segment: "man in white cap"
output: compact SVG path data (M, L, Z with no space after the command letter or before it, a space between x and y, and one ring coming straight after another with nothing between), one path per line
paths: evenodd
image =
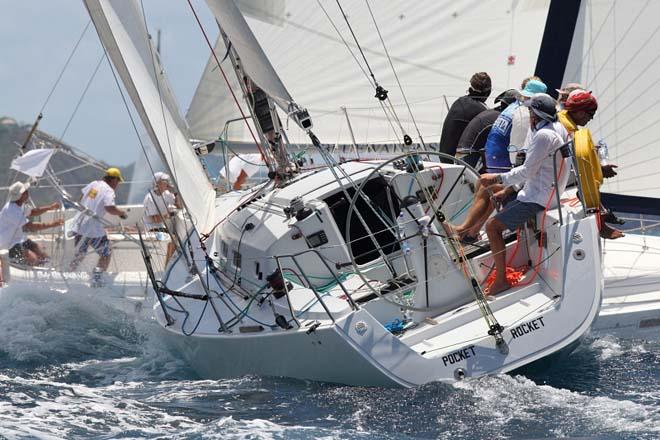
M43 265L48 259L48 255L42 251L38 245L26 237L26 232L35 232L63 225L63 218L49 222L31 222L28 217L38 216L48 211L59 209L61 204L57 202L28 210L26 203L29 197L29 183L16 182L9 187L9 199L0 212L0 249L8 249L10 259L18 263L33 266Z
M100 221L106 213L118 216L123 219L127 218L127 213L115 206L115 190L123 178L118 168L112 167L107 169L102 180L93 181L83 188L80 202L82 206L86 208L86 212L81 212L75 217L72 229L76 251L70 266L70 271L75 271L85 256L90 245L99 256L97 267L94 271L96 275L106 271L111 261L111 250L109 241L102 222Z
M156 172L154 175L154 187L146 194L143 202L144 210L144 218L145 230L155 232L166 232L167 228L164 223L170 216L172 210L181 206L176 194L171 192L170 176L162 172ZM169 259L175 250L174 244L170 241L167 248L166 263Z

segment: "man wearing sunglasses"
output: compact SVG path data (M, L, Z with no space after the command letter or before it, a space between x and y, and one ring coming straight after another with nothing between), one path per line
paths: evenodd
M596 99L591 92L580 89L576 89L571 91L564 103L564 109L558 113L559 120L569 133L571 137L578 128L586 126L593 118L598 108L598 104ZM623 232L610 226L605 223L607 212L601 212L601 228L600 233L601 237L608 239L616 239L624 236ZM617 166L613 164L601 164L602 175L606 178L610 178L618 175L615 170Z

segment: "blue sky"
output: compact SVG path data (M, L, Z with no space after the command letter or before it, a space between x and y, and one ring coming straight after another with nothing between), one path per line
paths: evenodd
M0 116L10 116L22 123L32 123L44 103L68 57L89 19L82 0L0 0L0 88ZM140 153L139 143L107 64L104 60L64 137L65 142L109 163L121 166L137 160ZM154 37L161 28L161 48L163 62L182 111L184 115L210 53L186 0L143 0L149 29ZM102 54L102 49L95 30L91 25L58 86L45 109L41 129L55 136L61 135ZM217 28L204 0L193 0L193 5L200 16L211 41L215 41ZM146 140L140 120L136 118L139 129Z

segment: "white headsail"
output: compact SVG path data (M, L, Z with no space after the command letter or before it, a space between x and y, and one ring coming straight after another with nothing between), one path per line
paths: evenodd
M488 71L493 79L493 96L507 88L518 87L522 79L534 73L550 0L516 1L489 0L485 1L463 0L450 2L433 0L406 1L392 2L369 2L421 132L427 142L438 142L447 107L458 97L465 94L470 76L476 71ZM342 106L346 108L358 143L396 143L401 136L397 123L387 120L367 79L335 29L335 25L365 70L364 63L335 2L317 1L289 1L274 2L239 1L238 6L246 13L247 23L280 77L300 105L309 109L315 123L314 131L324 143L350 143L351 139ZM364 0L342 0L341 4L379 83L390 91L390 98L405 130L417 142L415 130L368 9ZM210 59L187 115L193 136L208 139L217 138L234 106L214 61ZM234 124L237 130L230 132L230 139L250 142L249 133L238 124ZM307 142L304 133L290 130L289 135L294 142ZM220 38L214 50L220 59L226 51ZM208 1L212 9L229 2ZM229 15L215 14L219 20L228 21Z
M619 165L619 176L606 180L603 191L637 196L660 197L660 185L657 178L660 167L660 154L657 149L660 138L657 129L660 118L660 102L657 97L657 88L660 83L660 56L657 51L660 46L660 27L656 21L660 13L660 3L655 1L635 0L620 2L613 0L583 0L565 76L565 82L579 82L593 92L600 104L594 119L589 125L595 140L604 139L609 146L610 162Z
M210 221L210 214L214 206L215 192L207 178L205 173L188 140L189 136L186 126L178 111L173 95L165 79L163 71L152 47L140 7L135 0L84 0L102 42L141 117L143 123L168 170L175 179L185 204L197 227L203 232Z

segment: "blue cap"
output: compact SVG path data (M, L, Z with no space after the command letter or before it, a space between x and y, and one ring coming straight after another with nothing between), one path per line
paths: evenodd
M547 88L546 84L541 81L537 80L529 80L526 85L524 89L520 92L523 96L527 97L531 97L538 93L547 93Z

